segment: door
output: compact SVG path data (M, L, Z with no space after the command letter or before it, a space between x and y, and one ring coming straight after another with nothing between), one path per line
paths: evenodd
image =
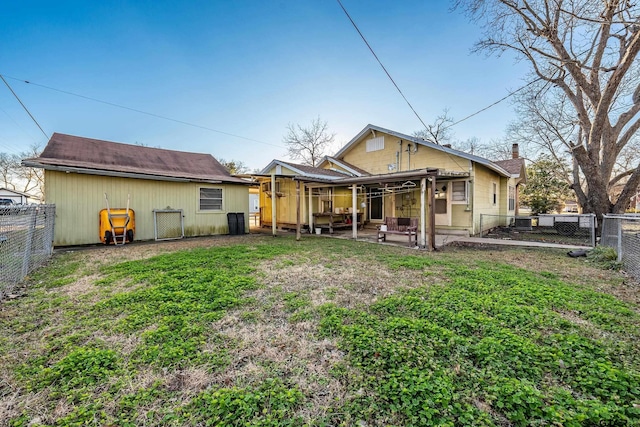
M450 183L442 182L436 183L435 206L435 226L451 226L451 218L450 189L448 188Z
M369 216L371 220L383 220L383 195L381 191L370 190L369 195L369 205L370 209Z

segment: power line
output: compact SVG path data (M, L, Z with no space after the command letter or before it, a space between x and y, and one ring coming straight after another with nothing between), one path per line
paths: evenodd
M7 78L61 93L100 103L114 107L123 109L165 120L217 133L245 140L276 147L283 148L282 146L226 132L200 125L169 117L133 108L103 100L52 87L36 83L30 81L9 76L6 76Z
M401 90L385 67L380 60L360 30L343 5L341 0L337 0L338 3L366 45L386 74L395 87L407 104L424 127L424 128L428 130L427 126L411 104Z
M25 105L11 87L5 79L3 75L0 74L0 78L5 84L23 108L34 122L43 134L48 141L49 137L46 133L42 128L38 122Z
M543 79L542 78L538 78L511 92L505 96L489 105L461 119L455 122L444 128L447 129L452 127L483 112L502 102L512 96L531 85Z

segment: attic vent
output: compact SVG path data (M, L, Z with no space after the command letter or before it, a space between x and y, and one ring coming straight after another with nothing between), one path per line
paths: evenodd
M366 141L366 152L370 152L382 150L384 149L384 136L380 136L380 137L370 139Z

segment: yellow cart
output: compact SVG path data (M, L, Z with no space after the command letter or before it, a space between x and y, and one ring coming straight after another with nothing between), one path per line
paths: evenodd
M99 233L101 241L107 245L113 242L116 245L123 245L127 242L133 242L135 231L135 212L129 208L129 196L126 209L120 208L110 209L107 195L105 192L106 209L102 209L99 214Z

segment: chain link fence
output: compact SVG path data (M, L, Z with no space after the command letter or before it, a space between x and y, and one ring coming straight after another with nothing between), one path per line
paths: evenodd
M53 248L55 213L55 205L25 205L0 207L0 301L12 293L16 286L30 273L47 261L52 254Z
M480 218L480 237L507 240L513 240L595 247L597 222L594 214L581 215L561 214L548 214L533 216L514 216L482 214Z
M640 281L640 214L627 214L623 215L604 215L600 245L606 246L614 248L617 253L618 261L623 263L623 266L626 271Z
M184 232L183 211L179 209L164 209L162 210L153 210L154 218L155 240L167 240L184 238Z

